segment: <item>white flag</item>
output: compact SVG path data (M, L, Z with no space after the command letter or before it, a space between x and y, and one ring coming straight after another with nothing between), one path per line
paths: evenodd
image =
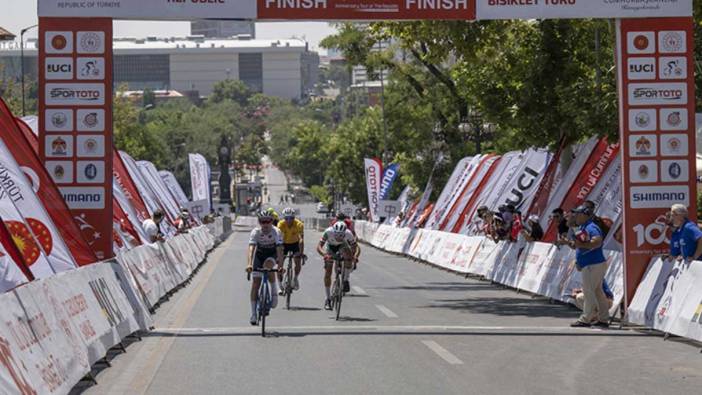
M209 166L205 158L199 154L189 154L189 158L192 193L192 201L206 200L208 207L207 213L211 210L210 201L210 183L209 179L210 171Z
M176 201L179 205L184 207L188 204L188 200L186 195L172 172L161 170L158 173L166 186Z
M372 221L379 221L378 207L380 196L380 192L382 173L382 162L377 158L364 158L364 164L367 188L368 203Z

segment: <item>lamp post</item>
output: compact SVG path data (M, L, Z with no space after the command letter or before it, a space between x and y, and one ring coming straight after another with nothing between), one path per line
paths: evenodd
M494 133L496 128L495 124L489 123L483 123L482 114L478 111L474 109L470 109L467 119L462 120L458 127L460 132L465 136L467 141L474 141L476 145L476 154L480 154L482 150L481 144L483 140L491 138Z
M20 45L21 57L20 61L21 75L21 84L22 106L22 114L23 118L26 114L25 93L25 82L24 59L24 42L23 38L25 33L29 30L38 26L37 24L30 26L22 29L20 35L20 41L21 41Z

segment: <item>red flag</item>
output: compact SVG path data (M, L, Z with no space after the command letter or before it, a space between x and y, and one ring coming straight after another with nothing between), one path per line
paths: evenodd
M0 98L0 137L10 149L16 161L29 180L39 199L58 229L60 234L70 251L77 264L81 266L96 262L97 258L91 247L81 235L81 231L76 221L72 216L61 194L37 155L38 139L30 130L24 132L21 125L12 115L4 101ZM27 124L23 125L28 129ZM26 139L31 136L31 140Z
M596 184L605 173L610 164L616 159L619 148L619 142L610 145L603 136L597 144L590 155L588 160L579 173L559 207L568 210L576 207L584 202ZM550 221L543 239L544 242L555 242L557 225L554 221Z
M140 221L144 221L145 219L150 218L150 215L145 204L120 155L117 149L113 147L113 175L116 181L122 188L127 198L136 211Z
M556 174L560 160L561 153L565 147L564 141L566 140L562 139L559 148L546 169L546 173L536 192L535 197L530 208L526 211L525 215L536 215L540 217L543 215L548 205L548 201L555 181Z
M7 253L16 266L20 269L26 278L30 281L34 280L34 276L26 264L23 257L12 238L11 234L7 228L1 217L0 219L0 243L2 248L0 250L0 256L2 256L3 252Z

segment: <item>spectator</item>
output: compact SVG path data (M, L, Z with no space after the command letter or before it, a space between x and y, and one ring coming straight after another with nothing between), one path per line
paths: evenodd
M593 214L593 222L602 230L603 234L603 238L606 238L609 232L612 225L612 221L610 219L601 217ZM583 205L591 209L594 214L597 205L591 200L586 200Z
M520 211L515 211L512 217L512 225L510 229L510 240L512 241L516 241L523 228L523 224L522 220L521 213Z
M404 212L400 211L396 217L394 221L394 226L396 227L400 227L404 218Z
M491 231L491 236L494 241L506 240L509 234L505 225L505 222L501 214L502 213L493 213L493 225Z
M187 233L187 231L190 227L189 220L190 222L190 216L189 212L186 208L182 207L180 209L180 213L178 217L175 222L176 228L179 233Z
M574 300L575 306L583 311L584 303L584 294L582 289L573 289L571 296ZM609 286L606 280L603 280L602 285L602 289L608 301L608 307L610 310L613 304L614 295Z
M697 225L688 218L688 211L685 205L679 204L674 204L671 208L670 214L673 230L672 230L670 246L670 256L680 261L683 260L688 261L699 260L702 253L702 232Z
M521 233L527 241L533 242L534 241L538 241L542 239L544 235L543 230L539 223L539 219L537 215L532 215L528 217L526 225L522 230Z
M567 229L564 233L560 233L558 240L554 243L557 245L568 245L572 248L571 243L575 238L575 234L578 226L575 220L576 216L574 212L575 209L571 209L569 213L565 215L564 220L566 230Z
M550 218L557 225L558 235L559 239L562 235L567 236L569 229L566 218L564 212L562 208L557 208L552 211Z
M156 209L153 214L151 218L144 220L142 225L146 234L147 239L149 243L154 243L158 241L165 241L164 237L160 229L160 224L164 218L164 212L160 209Z
M582 316L570 325L576 327L587 327L592 326L604 328L608 327L609 315L607 298L602 288L602 284L607 268L607 264L602 249L603 235L601 230L592 220L593 212L589 207L582 205L571 211L574 215L578 229L573 240L569 240L569 245L576 250L576 268L581 272L582 276L584 303Z

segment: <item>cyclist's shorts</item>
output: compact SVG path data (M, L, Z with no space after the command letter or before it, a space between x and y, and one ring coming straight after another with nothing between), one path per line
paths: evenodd
M259 249L254 256L254 260L253 265L254 269L263 269L263 264L267 259L271 258L275 261L277 257L276 249L265 250Z
M300 247L299 243L292 243L288 244L284 244L283 247L283 256L287 256L289 252L292 252L295 256L299 255L300 251Z
M350 249L347 245L343 244L337 245L331 245L327 242L325 245L325 252L330 255L335 256L339 255L340 257L343 251L345 251L350 253Z

